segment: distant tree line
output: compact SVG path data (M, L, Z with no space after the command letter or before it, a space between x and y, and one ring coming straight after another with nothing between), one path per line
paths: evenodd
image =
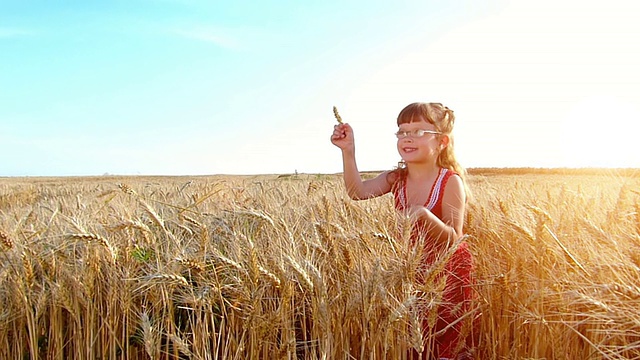
M519 167L499 168L466 168L468 175L482 175L486 176L497 175L527 175L531 174L548 175L612 175L630 177L640 177L640 168L547 168Z

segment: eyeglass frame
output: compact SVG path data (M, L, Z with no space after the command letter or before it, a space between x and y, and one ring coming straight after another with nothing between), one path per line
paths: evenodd
M408 137L413 138L421 138L426 134L442 135L444 133L440 132L431 130L417 129L418 130L406 131L399 131L393 134L399 139L403 139Z

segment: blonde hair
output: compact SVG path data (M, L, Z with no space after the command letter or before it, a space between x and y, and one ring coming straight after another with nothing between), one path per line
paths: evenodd
M466 186L466 171L458 162L455 156L454 149L454 143L452 133L455 121L454 111L439 103L429 103L417 102L408 105L400 111L397 120L398 125L422 121L426 121L433 125L437 131L449 137L449 143L439 154L436 163L439 167L451 170L458 174L462 179ZM395 182L399 176L405 175L406 169L400 168L392 172L391 184Z

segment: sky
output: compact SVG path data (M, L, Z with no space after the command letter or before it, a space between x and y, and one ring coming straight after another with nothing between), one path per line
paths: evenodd
M640 2L629 0L592 1L588 0L384 1L241 1L157 0L80 1L0 0L0 176L169 175L333 173L342 171L340 150L328 141L335 123L333 105L355 130L357 162L361 171L388 170L398 163L395 119L402 108L415 101L440 102L455 111L454 137L456 154L463 167L640 167L640 143L637 130L640 119Z

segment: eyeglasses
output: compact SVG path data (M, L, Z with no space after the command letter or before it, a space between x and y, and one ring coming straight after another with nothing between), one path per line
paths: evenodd
M399 131L395 133L395 134L398 139L402 139L407 137L414 138L418 138L422 137L426 134L442 134L441 132L429 130L417 129L418 130L406 131Z

